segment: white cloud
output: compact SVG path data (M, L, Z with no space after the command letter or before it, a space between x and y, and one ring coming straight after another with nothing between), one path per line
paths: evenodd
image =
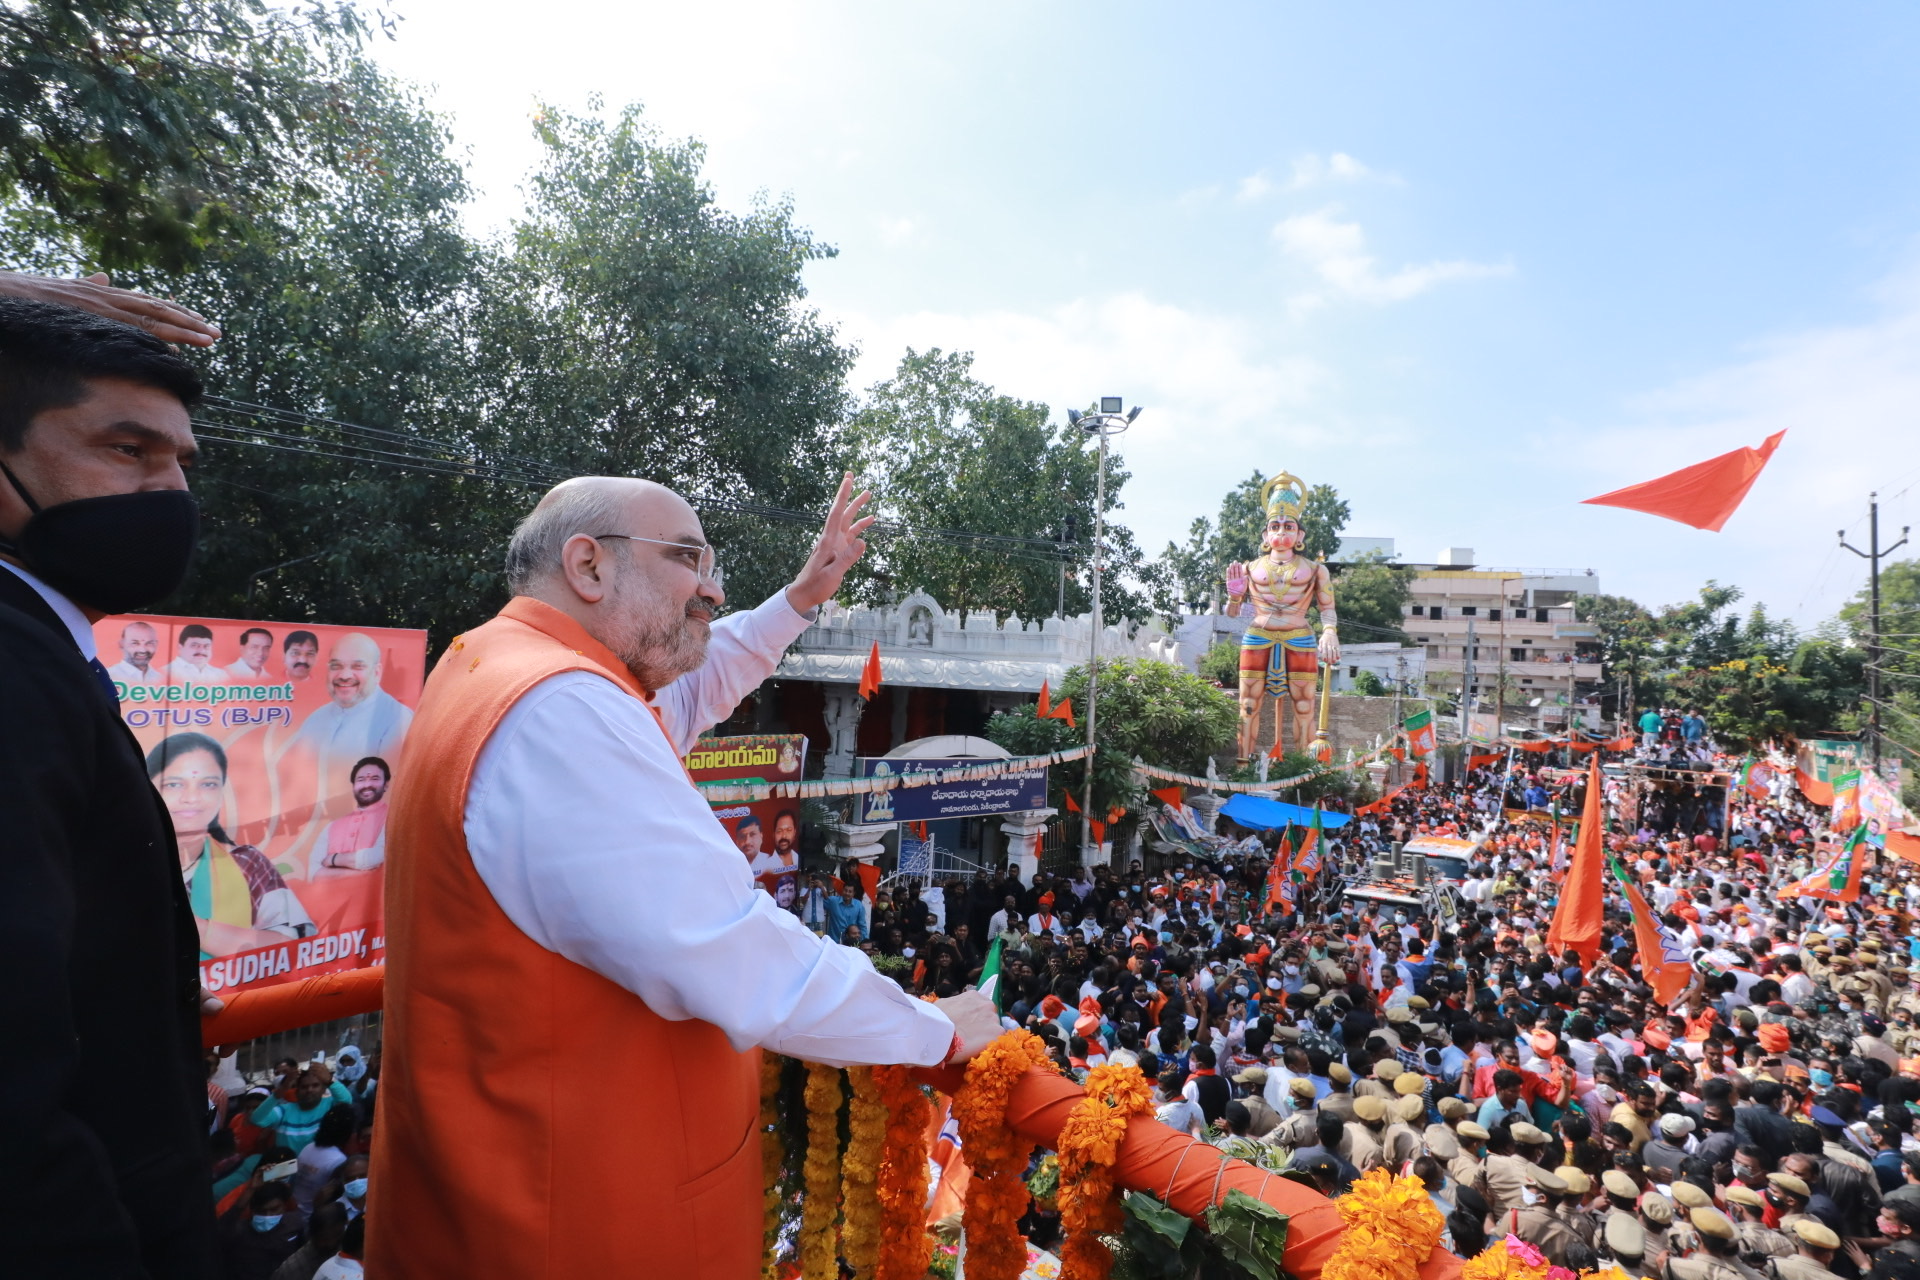
M1242 179L1237 190L1236 199L1242 202L1254 202L1263 198L1274 190L1274 184L1263 171L1248 176Z
M1120 394L1128 405L1145 405L1140 421L1116 445L1134 478L1125 491L1126 519L1150 553L1182 533L1196 515L1212 515L1222 493L1256 467L1319 475L1352 444L1345 422L1328 420L1318 408L1333 392L1334 375L1323 363L1289 353L1260 326L1237 317L1199 312L1132 293L1105 298L1075 300L1043 311L921 312L884 317L845 313L830 315L862 349L853 384L864 388L889 376L907 347L975 353L975 375L1003 393L1049 404L1058 414L1105 394Z
M1376 258L1368 251L1363 228L1356 222L1340 220L1333 208L1286 218L1274 226L1273 235L1286 255L1315 274L1328 291L1293 300L1296 310L1321 304L1329 294L1363 302L1380 304L1407 300L1443 282L1512 275L1512 264L1480 263L1462 260L1440 261L1383 272Z
M1347 153L1335 152L1324 159L1316 153L1309 153L1293 161L1291 176L1287 184L1289 190L1301 190L1320 185L1341 182L1356 182L1370 180L1397 185L1401 181L1397 176L1372 169Z
M913 219L908 217L893 218L883 216L877 219L877 225L882 243L890 248L902 245L913 239L917 230L917 225Z

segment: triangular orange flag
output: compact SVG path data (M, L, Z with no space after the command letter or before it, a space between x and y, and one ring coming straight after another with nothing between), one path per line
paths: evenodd
M1063 795L1066 807L1069 812L1076 813L1081 813L1081 807L1074 797L1071 791L1063 791Z
M1577 842L1547 937L1548 952L1557 960L1569 949L1576 951L1585 965L1591 966L1599 955L1599 940L1604 907L1603 883L1605 865L1600 772L1597 757L1592 757Z
M1050 712L1050 718L1064 720L1071 729L1077 728L1073 714L1071 699L1064 699Z
M1693 527L1718 532L1735 512L1786 433L1784 429L1767 438L1759 448L1744 447L1645 482L1582 501L1587 504L1615 506L1661 516Z
M860 681L858 693L862 699L869 700L873 698L882 685L882 672L879 644L875 640L865 664Z
M1089 826L1093 835L1093 841L1096 847L1105 844L1106 824L1098 820L1089 820Z
M1052 718L1049 684L1044 681L1039 694L1035 715L1037 719Z
M1180 784L1150 791L1152 796L1171 806L1177 806L1183 804L1184 794L1183 788Z
M1277 760L1282 759L1285 754L1285 744L1283 739L1277 737L1275 742L1272 747L1268 750L1267 754L1270 759Z

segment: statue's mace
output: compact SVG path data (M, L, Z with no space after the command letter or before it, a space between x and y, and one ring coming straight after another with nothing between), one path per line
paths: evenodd
M1330 688L1333 668L1323 660L1318 664L1322 675L1317 729L1312 746L1312 754L1321 764L1330 764L1333 756L1333 749L1328 730Z

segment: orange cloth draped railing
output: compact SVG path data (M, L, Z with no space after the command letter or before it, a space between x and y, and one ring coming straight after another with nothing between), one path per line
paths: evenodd
M1284 1268L1294 1280L1316 1280L1345 1228L1335 1204L1311 1189L1238 1160L1225 1158L1217 1149L1148 1118L1134 1118L1120 1146L1114 1172L1116 1185L1161 1197L1179 1212L1196 1218L1232 1190L1240 1190L1290 1215ZM208 1046L234 1044L286 1030L376 1010L382 1005L384 967L369 967L228 995L223 1012L202 1019L203 1042ZM1031 1070L1012 1088L1006 1118L1015 1131L1045 1147L1055 1148L1068 1113L1085 1094L1066 1077ZM1462 1260L1438 1248L1420 1269L1421 1280L1460 1280ZM918 1069L917 1079L951 1095L965 1079L960 1069Z
M384 967L376 966L322 975L291 983L219 995L226 1005L220 1013L202 1018L203 1046L236 1045L271 1034L379 1010L383 1002Z
M1290 1216L1283 1267L1294 1280L1317 1280L1345 1228L1335 1204L1307 1187L1238 1160L1226 1158L1216 1149L1148 1118L1134 1118L1119 1148L1113 1175L1117 1186L1159 1196L1181 1213L1195 1218L1236 1188ZM1008 1101L1007 1122L1021 1135L1049 1148L1055 1147L1069 1110L1084 1097L1083 1091L1066 1077L1031 1070L1015 1086ZM1464 1263L1456 1256L1438 1248L1420 1269L1421 1280L1458 1280ZM960 1086L960 1069L915 1071L917 1078L949 1094Z

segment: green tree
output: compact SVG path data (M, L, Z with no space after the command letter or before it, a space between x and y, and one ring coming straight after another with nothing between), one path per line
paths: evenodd
M196 262L204 249L282 202L312 197L313 124L325 118L349 116L361 109L340 72L352 70L364 25L353 5L325 0L281 9L257 0L18 0L0 7L0 199L35 210L38 230L52 240L77 231L90 262L115 272L149 265L179 270Z
M1118 659L1100 662L1093 798L1097 818L1115 808L1138 809L1144 792L1131 771L1134 759L1183 773L1204 773L1209 759L1232 748L1239 720L1235 698L1208 681L1169 664L1146 659ZM1038 720L1032 705L994 715L984 735L1015 754L1032 754L1083 743L1084 735L1057 720ZM1050 803L1060 804L1060 789L1071 789L1077 804L1086 778L1082 761L1052 769ZM1071 699L1077 716L1086 716L1087 668L1078 666L1067 673L1054 697Z
M1372 552L1341 568L1332 581L1341 640L1344 644L1394 642L1406 645L1411 642L1401 624L1410 600L1414 570L1390 563L1384 556Z
M1240 646L1236 640L1224 639L1215 643L1200 659L1197 665L1201 676L1226 689L1237 691L1239 676Z
M1094 528L1097 456L1077 429L1052 423L1048 407L1001 394L973 376L970 352L908 351L892 378L872 388L852 420L847 436L864 480L872 486L885 519L857 592L875 602L918 588L927 590L949 608L987 609L1030 619L1054 615L1062 592L1062 564L1066 613L1077 615L1091 607L1085 566ZM1130 531L1115 519L1128 473L1110 453L1107 470L1103 612L1106 619L1146 619L1154 588Z
M1251 559L1261 554L1268 511L1259 494L1269 478L1257 469L1224 496L1216 524L1215 571L1223 576L1226 564ZM1337 550L1340 534L1350 519L1350 506L1331 485L1311 485L1299 519L1306 536L1301 548L1302 554L1315 559L1330 557Z
M1375 673L1368 669L1361 669L1353 681L1352 694L1373 697L1390 696L1392 691Z

